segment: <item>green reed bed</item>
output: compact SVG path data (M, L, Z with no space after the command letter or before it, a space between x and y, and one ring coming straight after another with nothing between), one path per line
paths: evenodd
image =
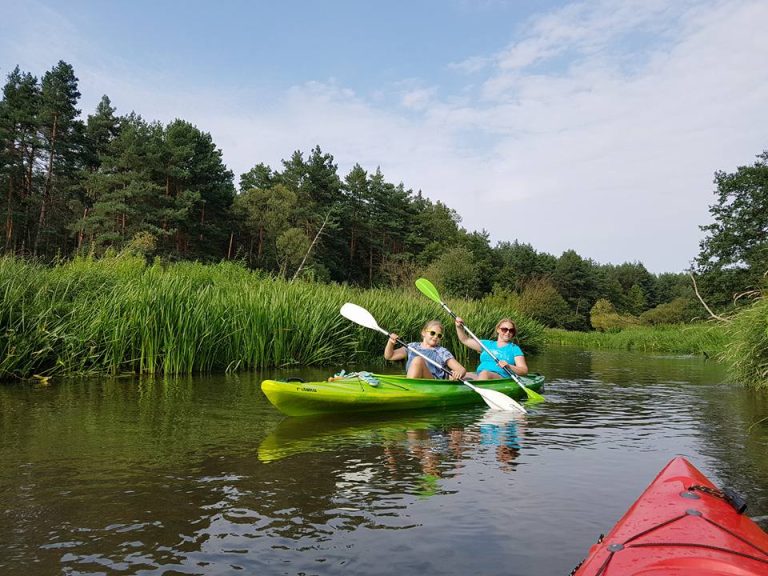
M729 365L735 379L752 387L762 389L768 389L768 301L763 297L751 305L740 310L725 327L729 340L720 357Z
M711 323L630 328L615 332L573 332L557 329L546 329L546 340L548 344L571 345L594 349L634 350L648 352L666 352L688 354L704 354L713 357L720 353L727 341L727 335L722 325Z
M416 291L376 290L364 291L342 286L286 281L251 272L237 264L204 265L195 263L147 264L140 258L124 255L102 259L81 258L51 268L7 258L0 259L0 379L67 373L126 373L181 374L259 369L268 367L298 365L326 365L335 369L371 369L382 366L385 335L354 325L339 314L340 305L350 300L369 309L385 329L398 332L406 341L420 340L419 328L427 319L440 318L446 326L446 343L462 362L469 362L467 350L458 343L450 320L435 304ZM511 314L472 302L451 303L456 312L464 316L478 335L490 336L499 317ZM515 314L526 351L533 351L542 344L542 326Z

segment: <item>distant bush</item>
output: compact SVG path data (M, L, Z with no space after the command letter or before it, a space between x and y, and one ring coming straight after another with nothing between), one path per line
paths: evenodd
M636 326L641 323L636 317L629 314L619 314L612 303L606 299L602 298L597 301L590 312L590 321L593 328L599 331L606 332L615 332L627 328Z
M564 322L571 314L568 304L551 282L545 279L538 279L529 282L525 285L520 296L519 308L521 312L535 319L548 327L562 326Z
M661 304L654 308L643 312L640 316L640 320L642 324L649 325L677 324L689 322L695 314L692 308L690 299L682 297L678 297L670 302Z
M604 349L633 350L649 352L666 352L688 354L702 354L715 357L726 345L728 338L723 324L701 322L687 325L635 326L616 331L596 332L576 332L550 328L545 331L547 344L578 346L590 349Z

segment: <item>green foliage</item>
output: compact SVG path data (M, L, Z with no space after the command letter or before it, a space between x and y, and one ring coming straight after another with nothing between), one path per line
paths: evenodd
M621 320L612 303L606 299L599 299L592 308L590 312L590 321L593 328L600 331L607 331L620 326Z
M606 299L599 299L592 308L590 312L590 321L593 328L602 332L615 332L640 324L637 318L628 314L619 314L611 302Z
M387 180L379 168L369 173L358 163L342 178L333 156L316 146L307 153L296 151L276 169L259 162L239 179L239 194L235 194L233 179L210 135L180 118L166 125L148 121L133 113L121 117L105 95L85 123L79 120L77 79L70 65L60 61L41 81L17 68L9 74L0 103L0 189L4 190L5 254L37 254L44 262L85 254L104 255L128 250L167 262L241 260L251 269L291 276L306 252L307 241L317 238L301 277L367 287L404 286L425 271L444 285L448 293L479 300L499 287L520 297L517 308L547 325L577 330L590 330L589 312L601 297L611 302L621 317L637 316L677 298L694 298L685 274L651 275L640 262L601 266L569 249L557 258L518 240L490 246L489 233L463 230L460 215L449 206ZM728 193L721 223L743 230L753 220L758 230L743 237L754 243L736 262L721 262L708 268L700 286L708 302L721 307L733 307L733 293L755 284L754 270L743 263L759 261L764 157L756 165L733 176L720 175L721 191ZM707 246L722 248L728 233ZM670 313L662 307L656 316Z
M434 280L435 284L442 286L446 295L463 298L473 298L478 296L478 288L479 278L472 252L463 247L457 247L444 252L427 270L427 276Z
M677 324L682 324L692 321L695 317L701 313L701 308L696 302L688 298L683 297L679 297L669 302L661 304L654 308L643 312L640 316L640 320L643 324L650 325Z
M546 344L576 346L592 349L634 350L648 352L663 352L687 354L702 354L713 358L721 351L728 341L728 336L722 325L710 323L695 323L687 325L666 325L654 327L634 326L617 331L599 332L578 332L559 329L546 329Z
M521 304L520 296L515 292L503 289L503 288L497 285L492 294L488 295L483 298L483 302L487 305L491 307L510 311L508 315L515 316L519 313Z
M740 166L735 173L729 174L721 171L715 172L716 202L709 207L714 223L700 227L707 235L700 245L700 253L697 259L700 272L721 271L731 268L742 268L748 272L741 290L746 290L758 286L760 277L768 270L768 151L763 151L752 166Z
M638 284L633 284L627 294L626 300L628 312L635 315L642 313L642 311L646 309L647 305L647 300L645 292Z
M311 242L306 236L302 229L294 228L289 228L281 233L277 240L276 244L278 261L280 266L281 276L290 278L294 273L309 250Z
M249 238L247 256L248 263L269 270L274 270L279 267L276 249L276 239L290 227L291 216L296 206L297 200L297 195L282 184L277 184L268 188L252 188L245 191L234 199L233 212L240 219L243 238Z
M572 329L587 329L587 315L599 296L598 277L594 270L594 265L591 261L583 259L574 250L568 250L558 259L551 279L559 292L568 303L570 307L574 317L566 327Z
M0 379L68 373L154 373L175 374L261 368L289 364L347 366L356 361L368 367L382 363L383 340L380 334L350 324L337 312L344 302L351 301L366 306L384 325L410 339L417 339L423 321L442 315L434 303L414 291L375 290L363 291L337 285L327 285L265 277L234 263L211 265L187 262L148 265L143 257L124 253L105 258L81 257L50 268L6 257L0 259ZM463 302L456 306L479 334L492 334L496 321L510 312L485 303ZM530 353L541 345L543 326L517 313L520 341ZM467 363L469 354L449 328L445 344ZM446 327L451 328L450 318L444 318Z
M148 232L137 232L126 247L126 252L147 257L147 258L153 255L157 247L157 241L156 237Z
M521 243L517 241L511 242L500 242L495 249L499 259L498 270L495 276L496 283L520 292L528 283L535 280L551 277L558 260L552 255L537 252L531 245Z
M700 244L700 251L696 261L700 290L709 306L723 313L734 309L744 301L737 298L739 294L757 289L764 289L766 285L765 275L768 270L768 150L757 155L757 160L752 166L740 166L734 173L716 172L714 181L717 187L715 203L709 209L713 222L700 228L707 234Z
M529 316L549 327L559 326L571 313L567 303L554 286L547 278L538 278L527 282L520 295L518 308L520 312Z
M728 342L725 346L720 356L730 367L735 379L740 382L755 388L768 389L768 300L763 296L731 317L731 321L726 325L725 329L728 335Z

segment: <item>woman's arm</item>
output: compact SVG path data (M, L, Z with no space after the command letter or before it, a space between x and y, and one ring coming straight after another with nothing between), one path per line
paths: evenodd
M451 370L451 380L455 380L464 378L467 374L467 370L454 358L450 358L446 363L447 367Z
M459 317L455 318L455 323L457 335L462 344L480 353L482 349L479 343L468 335L464 328L464 321Z
M514 357L514 365L500 359L498 364L503 368L508 369L515 373L515 374L519 376L523 376L528 374L528 368L527 363L524 356L520 355Z
M407 358L407 349L403 347L396 349L394 347L399 336L395 333L391 333L387 342L385 346L384 355L385 360L402 360Z

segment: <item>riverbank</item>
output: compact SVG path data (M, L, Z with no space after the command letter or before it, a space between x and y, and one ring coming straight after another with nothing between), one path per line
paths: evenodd
M67 374L185 374L227 372L289 366L383 366L383 335L352 324L338 314L342 303L354 302L368 309L384 329L398 332L406 340L418 340L421 325L430 318L440 318L446 326L445 344L463 364L476 361L458 341L448 316L414 288L361 290L342 285L284 281L230 262L209 265L188 262L147 264L143 258L124 254L100 259L80 258L53 266L44 266L13 258L0 258L0 380ZM469 320L477 335L491 335L498 318L512 315L518 324L520 344L531 355L547 346L566 345L587 348L694 354L721 359L731 366L736 380L756 388L768 387L768 338L764 329L767 305L762 299L730 322L629 328L616 332L572 332L548 328L515 311L483 301L461 301L450 303L455 311Z
M723 324L705 323L648 327L642 326L625 329L615 332L575 332L558 329L545 329L546 345L558 345L577 346L589 349L630 350L648 352L663 352L698 355L717 357L725 347L729 340L727 332Z
M354 302L368 309L385 329L398 332L405 340L419 340L420 327L427 319L440 318L448 327L453 322L438 306L415 290L362 290L339 285L287 281L255 272L230 262L208 265L186 262L148 265L141 257L123 255L102 259L80 258L49 267L11 258L0 259L0 380L59 374L109 373L184 374L256 370L269 367L326 365L330 367L385 364L382 355L386 338L381 334L355 325L338 314L342 303ZM490 334L499 318L510 314L481 302L460 302L455 310L471 320L475 333ZM543 327L533 320L516 315L521 343L528 352L534 352L544 345ZM463 362L468 362L468 350L459 343L453 329L446 329L445 345Z

